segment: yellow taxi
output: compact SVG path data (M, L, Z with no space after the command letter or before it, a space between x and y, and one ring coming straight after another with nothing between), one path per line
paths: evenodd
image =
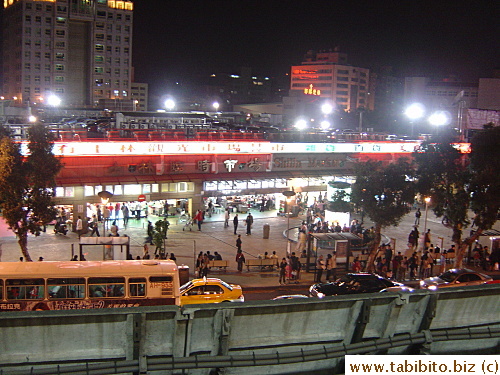
M192 304L214 303L229 302L243 302L244 298L241 286L227 283L220 279L216 278L204 278L200 279L193 279L180 287L180 295L181 305Z

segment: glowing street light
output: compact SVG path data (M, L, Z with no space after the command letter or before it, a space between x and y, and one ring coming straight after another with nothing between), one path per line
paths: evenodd
M303 130L307 128L307 121L303 119L299 119L295 124L295 128L297 128L299 130Z
M31 115L28 117L28 121L31 123L35 123L37 121L37 117L33 115Z
M329 129L331 125L329 121L325 120L323 120L322 122L321 120L320 126L322 130L327 130Z
M431 125L438 126L442 126L447 125L451 122L451 117L449 113L445 111L439 111L435 112L429 116L428 120Z
M212 105L216 112L217 112L220 106L220 105L217 101L212 104Z
M47 104L51 106L56 107L60 105L61 104L61 100L58 96L54 95L50 95L47 99Z
M170 111L174 109L175 107L175 101L172 99L167 99L164 104L165 108Z
M425 113L425 107L420 103L414 103L407 107L405 111L405 115L410 119L411 127L411 135L414 136L414 121L419 119L423 117Z
M324 103L321 108L323 114L327 115L331 114L333 110L333 106L329 103Z

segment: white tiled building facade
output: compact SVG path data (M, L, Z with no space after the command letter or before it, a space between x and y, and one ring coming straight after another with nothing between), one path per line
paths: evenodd
M1 93L7 100L13 98L22 103L39 103L45 101L52 94L57 95L65 106L91 106L96 104L99 99L130 99L130 90L132 70L132 45L133 3L129 1L101 0L4 0L3 67L3 79Z

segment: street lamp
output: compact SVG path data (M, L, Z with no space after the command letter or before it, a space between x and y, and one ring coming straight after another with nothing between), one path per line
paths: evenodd
M411 129L411 135L413 138L414 134L414 121L419 119L423 117L425 113L425 108L422 104L418 103L414 103L407 107L405 111L405 115L410 119Z
M303 119L299 119L295 124L295 128L297 128L299 130L303 130L307 128L307 121Z
M324 115L328 115L332 113L333 109L333 106L329 103L324 103L321 108L322 112Z
M285 214L287 217L287 235L286 233L287 239L287 255L290 242L289 235L290 227L290 223L289 218L290 220L290 214L288 211L289 203L291 202L291 198L297 194L292 190L287 190L282 193L285 197Z
M175 102L174 100L169 98L169 99L166 100L164 104L165 108L169 111L173 110L175 106Z
M212 104L212 105L216 112L217 112L220 106L220 105L217 101Z
M436 111L430 115L428 119L429 123L437 128L436 133L439 134L439 128L446 125L450 124L451 120L451 116L450 116L449 112L443 111Z
M47 104L51 106L56 107L60 105L61 104L61 100L58 96L54 95L50 95L47 99Z
M322 130L327 130L329 129L331 125L329 121L325 120L323 120L322 122L321 120L320 126Z
M425 203L425 210L424 223L423 242L422 250L425 250L425 234L427 231L427 219L429 203L431 202L431 198L429 197L427 197L424 199Z

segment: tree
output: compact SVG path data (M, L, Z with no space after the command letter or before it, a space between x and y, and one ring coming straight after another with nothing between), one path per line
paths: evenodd
M491 228L496 221L499 209L500 183L497 175L500 164L500 151L497 146L500 142L500 128L485 129L477 134L472 141L470 158L461 153L447 140L443 138L423 143L420 148L415 154L415 159L417 163L417 189L420 193L431 197L433 211L437 217L443 217L443 224L452 229L452 240L456 245L456 268L463 268L463 259L470 245L480 236L483 231ZM471 223L469 216L470 209L475 214L471 222L478 228L463 240L463 232Z
M410 164L404 159L400 159L395 163L390 164L384 167L381 162L377 162L371 161L357 164L356 169L356 182L352 185L351 201L363 210L374 223L374 240L368 244L369 248L369 255L366 268L371 273L374 269L374 263L378 248L381 242L381 230L385 227L395 225L397 226L401 220L410 210L411 204L414 200L414 184L411 178L413 174L413 170Z
M4 132L0 130L0 204L2 208L3 216L12 231L16 234L21 251L27 261L32 261L28 248L28 234L40 235L41 227L55 219L56 213L53 200L56 185L55 178L62 167L61 161L52 154L53 140L53 135L48 129L41 125L35 125L29 129L28 138L28 148L29 154L26 158L22 156L19 144L12 141Z

